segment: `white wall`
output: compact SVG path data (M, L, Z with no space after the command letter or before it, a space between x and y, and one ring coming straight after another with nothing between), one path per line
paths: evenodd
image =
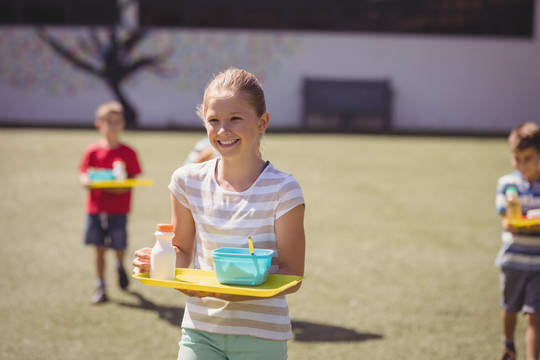
M299 128L302 109L302 78L309 77L349 79L387 78L392 81L394 92L393 128L397 130L487 131L506 132L519 123L526 121L540 121L540 7L536 6L536 36L530 40L504 38L361 34L345 34L302 32L287 33L185 30L156 31L142 49L149 52L173 47L174 53L169 62L173 71L166 82L149 73L141 73L125 86L126 93L137 106L141 126L150 127L177 126L200 126L193 110L201 98L204 85L216 71L232 65L248 69L260 77L265 88L272 128ZM111 98L109 91L101 82L68 66L43 45L29 28L0 28L0 51L3 59L0 63L0 123L91 124L93 111L98 104ZM64 28L53 33L66 41L71 39ZM76 32L84 33L84 29L71 29Z
M300 90L302 76L318 77L367 79L374 78L391 78L394 90L394 128L399 129L494 130L507 130L523 121L540 121L540 44L538 35L534 41L475 38L471 39L418 36L362 36L306 35L302 38L302 53L287 62L280 77L265 84L273 105L274 116L285 118L291 113L296 120L301 112ZM282 86L288 82L290 86Z

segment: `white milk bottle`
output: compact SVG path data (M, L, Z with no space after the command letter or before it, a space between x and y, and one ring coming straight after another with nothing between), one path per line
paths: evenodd
M112 171L114 178L118 181L125 181L127 178L126 166L123 160L119 158L115 158L113 162L113 167Z
M156 242L151 251L151 263L150 278L165 280L174 280L175 276L176 262L176 254L172 244L172 239L174 236L173 224L158 224L155 234L156 238Z

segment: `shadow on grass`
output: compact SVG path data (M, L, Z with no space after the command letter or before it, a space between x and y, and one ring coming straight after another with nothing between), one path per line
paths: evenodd
M364 341L381 339L384 337L379 334L359 333L354 330L341 327L302 321L292 321L293 336L295 341L304 342L339 342L343 341L350 342L360 342ZM167 321L174 326L180 327L184 311L183 307L157 305L147 299L139 293L134 291L128 292L139 300L139 304L133 304L122 302L117 303L121 306L157 312L160 319Z
M339 342L343 341L350 342L361 342L371 340L383 339L383 336L379 334L359 333L352 329L328 325L293 320L292 324L294 339L295 341L308 342Z
M141 309L156 312L160 319L168 321L172 326L180 327L183 316L184 311L184 307L172 306L167 306L157 305L147 299L139 293L134 291L128 291L128 293L139 300L138 304L127 303L123 302L118 302L118 305L131 308L137 309Z

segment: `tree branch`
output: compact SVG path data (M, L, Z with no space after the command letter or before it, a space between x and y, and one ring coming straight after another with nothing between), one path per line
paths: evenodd
M88 38L83 35L79 37L77 43L82 51L87 55L91 57L97 58L101 58L102 50L101 44L98 37L97 37L95 29L89 29L89 34Z
M121 52L122 58L127 57L142 39L146 36L147 32L146 30L138 28L129 34L128 38L122 43L121 43L119 47Z
M172 54L172 49L167 49L169 50L164 53L153 56L142 57L133 61L131 65L127 69L128 72L135 72L141 68L146 67L154 68L159 70L160 65L167 61Z
M38 37L48 44L56 53L74 65L87 72L99 77L103 77L103 71L82 59L76 56L74 52L71 51L59 42L47 32L45 28L39 26L36 30Z

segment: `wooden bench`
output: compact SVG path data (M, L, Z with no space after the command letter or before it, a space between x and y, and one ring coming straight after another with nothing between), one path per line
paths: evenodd
M323 119L322 124L319 120L319 128L333 128L345 132L367 129L386 132L391 129L391 101L392 95L389 80L348 80L304 79L303 98L304 104L302 122L302 129L306 130L318 127L311 119L315 116ZM332 124L324 124L324 117L338 119Z

